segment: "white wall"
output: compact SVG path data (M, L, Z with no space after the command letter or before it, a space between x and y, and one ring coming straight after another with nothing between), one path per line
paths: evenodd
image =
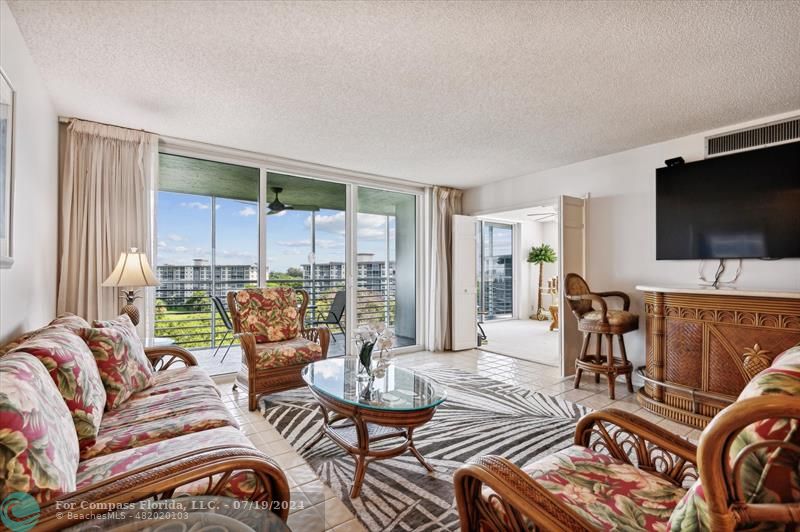
M517 318L526 319L535 314L536 296L536 285L538 281L536 267L527 262L528 252L532 246L540 244L542 239L541 230L541 224L529 221L518 222L520 234L520 247L515 266L519 268L518 284L519 288L517 292L518 297Z
M57 180L58 132L57 116L43 82L26 46L5 0L0 0L0 65L16 89L16 112L14 210L14 263L11 269L0 269L0 345L17 334L45 324L54 317L56 304L57 216L58 184Z
M563 194L578 196L591 193L587 223L587 277L592 287L597 290L624 290L632 296L632 311L643 314L642 295L635 290L635 285L642 283L690 285L696 282L698 261L655 261L655 169L662 166L665 159L680 156L690 162L704 157L704 137L722 129L692 135L525 176L505 180L466 190L464 197L464 209L466 214L476 214L521 208ZM746 260L738 286L750 288L800 290L800 259L777 261ZM627 351L635 366L644 364L644 322L642 318L639 331L626 336ZM800 114L799 110L725 128L729 130Z

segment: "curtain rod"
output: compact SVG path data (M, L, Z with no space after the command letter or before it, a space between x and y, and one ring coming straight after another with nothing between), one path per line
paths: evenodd
M86 122L90 122L102 125L135 131L146 132L144 133L159 135L155 133L144 129L127 127L109 123L101 122L94 120L90 120L74 117L69 117L59 116L58 120L60 124L61 123L68 123L73 120L78 120Z

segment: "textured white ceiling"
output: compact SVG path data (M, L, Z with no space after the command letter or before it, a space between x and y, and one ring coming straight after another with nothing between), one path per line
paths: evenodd
M459 2L388 2L130 1L98 2L9 0L9 5L44 76L59 113L153 131L163 134L383 175L464 187L535 171L800 107L800 2Z

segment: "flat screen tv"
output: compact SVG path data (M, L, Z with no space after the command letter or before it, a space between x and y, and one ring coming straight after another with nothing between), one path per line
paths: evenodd
M787 144L656 169L656 196L657 260L752 258L778 259L800 257L800 141Z

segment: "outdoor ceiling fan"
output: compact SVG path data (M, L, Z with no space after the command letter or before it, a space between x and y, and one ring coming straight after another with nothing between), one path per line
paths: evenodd
M271 187L270 189L275 195L274 200L267 205L270 210L266 213L269 215L277 214L286 210L318 211L319 207L311 205L302 205L298 204L292 205L281 202L278 195L283 191L283 187Z

